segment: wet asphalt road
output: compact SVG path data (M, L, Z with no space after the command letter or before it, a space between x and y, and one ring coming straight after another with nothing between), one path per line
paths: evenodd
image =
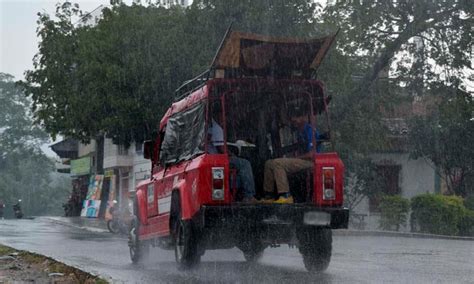
M264 256L257 264L251 265L246 264L240 251L236 249L227 250L207 251L199 267L190 271L180 271L176 269L173 252L153 248L150 258L145 265L132 265L129 259L126 239L104 232L94 232L54 223L47 219L38 218L34 220L0 220L0 243L6 245L43 254L101 276L111 282L124 283L266 283L436 283L474 283L474 242L470 241L392 237L334 236L333 255L329 268L325 273L314 275L307 273L297 249L291 249L286 246L266 250Z

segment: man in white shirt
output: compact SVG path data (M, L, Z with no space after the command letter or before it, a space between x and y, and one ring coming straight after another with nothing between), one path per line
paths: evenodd
M231 167L237 170L237 182L243 190L243 196L244 194L243 202L255 202L256 200L254 196L255 194L255 184L251 165L249 161L245 159L230 154L229 160ZM208 134L210 137L210 142L208 145L208 153L215 154L224 152L218 148L222 147L224 144L224 135L222 127L213 119L208 129Z

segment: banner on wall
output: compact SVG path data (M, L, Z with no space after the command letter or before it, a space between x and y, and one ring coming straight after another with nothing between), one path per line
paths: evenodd
M86 199L89 200L100 200L102 187L104 176L102 175L92 175L90 178L89 182L88 193Z
M81 216L83 217L96 218L98 217L101 201L99 200L84 200L83 203L83 207L81 212Z

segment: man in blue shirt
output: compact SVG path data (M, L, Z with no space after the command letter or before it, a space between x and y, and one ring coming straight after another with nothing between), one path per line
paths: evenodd
M264 191L267 196L273 194L275 184L278 194L278 198L272 202L277 203L293 203L294 201L289 191L288 179L287 175L311 168L313 167L313 129L308 122L308 115L302 108L293 114L290 120L292 125L298 129L298 142L299 148L295 157L291 158L280 158L269 160L265 163L264 176ZM316 129L315 140L318 141L325 138L324 136L319 134ZM315 148L317 153L321 151L321 145L317 145Z

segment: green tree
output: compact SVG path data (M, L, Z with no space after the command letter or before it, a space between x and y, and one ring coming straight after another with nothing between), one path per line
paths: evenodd
M474 193L474 150L472 146L474 143L474 104L472 95L458 90L454 95L449 89L443 88L439 90L447 98L443 98L438 111L427 117L418 117L413 119L410 135L412 154L413 157L427 157L436 165L440 176L445 177L449 193L459 195L465 197Z
M470 68L470 52L472 48L472 7L466 1L452 1L420 1L416 2L396 1L334 1L327 5L318 22L322 30L331 31L340 28L336 49L330 54L321 69L327 71L321 74L328 87L334 94L334 101L332 109L334 126L337 131L338 150L342 153L350 175L366 177L356 182L352 191L355 196L376 194L377 182L370 160L366 165L372 169L368 170L360 164L374 151L390 149L390 142L386 137L387 129L380 123L383 116L382 109L391 110L404 100L413 100L402 93L420 95L432 93L431 89L444 85L459 86L462 90L470 79L466 74L465 70ZM380 79L381 75L390 69L390 78Z
M184 81L208 68L228 25L233 21L237 29L271 34L302 35L311 31L312 25L311 21L316 5L306 0L288 1L195 1L190 8L184 9L178 6L168 9L151 4L147 6L115 4L111 9L104 9L102 19L94 26L72 24L74 17L82 15L78 7L68 2L59 5L54 19L45 13L39 13L38 35L40 39L39 52L34 59L34 70L28 71L24 84L34 103L33 109L37 123L44 125L47 132L54 136L60 134L86 141L98 135L105 134L121 144L150 138L164 112L172 99L174 90Z
M208 68L228 26L232 23L235 30L283 36L314 37L332 33L341 28L337 41L337 48L332 49L317 74L327 85L328 93L333 94L332 117L336 147L346 164L349 176L358 176L356 187L360 194L369 194L377 186L368 154L386 146L385 129L381 122L380 107L393 104L400 99L396 94L400 82L421 89L415 83L430 83L441 79L451 82L462 79L460 70L468 66L468 52L472 30L469 25L472 7L461 1L426 2L414 3L403 2L337 1L324 9L313 1L307 0L251 0L240 1L197 0L188 8L175 7L167 9L151 4L145 7L138 4L128 6L117 4L103 11L103 18L94 26L74 25L72 18L81 14L77 5L66 2L60 5L54 19L44 13L39 14L38 36L41 40L39 52L35 58L34 70L28 72L24 84L34 103L35 119L52 135L62 134L86 141L97 135L106 134L120 144L150 138L173 95L173 90L186 80ZM396 69L398 76L395 81L377 80L380 71L387 68L396 56L402 58ZM450 72L430 72L432 62ZM415 56L421 59L412 64L406 61ZM414 42L415 37L422 39L421 47Z
M182 80L191 76L186 61L190 56L186 44L182 44L183 33L180 21L183 17L183 9L166 9L153 6L147 7L134 4L130 7L123 5L117 5L103 11L103 17L96 26L73 25L73 17L81 15L77 5L66 2L58 6L55 20L45 13L39 13L38 35L41 40L38 53L34 60L35 70L28 71L24 84L34 103L33 109L37 123L44 125L47 132L55 137L58 133L85 141L105 133L119 143L126 144L134 140L141 141L146 137L150 137L171 98L172 90L178 86Z
M337 1L332 5L328 5L324 16L324 20L341 28L341 33L339 46L346 54L367 56L369 63L358 88L366 95L375 82L381 71L390 66L397 55L403 59L396 61L400 64L393 66L396 78L403 81L407 84L416 86L420 81L415 79L423 78L427 82L436 82L441 80L447 82L468 80L464 68L470 68L473 30L472 29L472 17L473 7L466 1L447 0L443 1ZM443 72L434 72L434 65Z
M52 194L50 185L51 179L50 175L54 171L53 162L41 152L40 146L47 141L48 135L38 126L33 124L31 112L29 112L30 102L25 96L21 88L16 86L11 75L0 73L0 199L8 206L6 213L11 212L11 205L22 199L24 209L26 214L33 215L52 213L52 208L60 208L68 192L67 187L63 185L58 191L63 194ZM48 204L51 208L46 208L44 204Z

